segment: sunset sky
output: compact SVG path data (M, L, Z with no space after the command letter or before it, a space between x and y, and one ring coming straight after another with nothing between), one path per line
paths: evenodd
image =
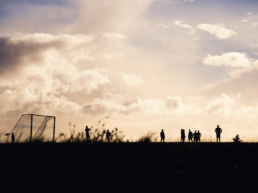
M215 140L215 129L218 124L222 129L222 141L230 141L238 133L243 140L258 140L258 0L69 0L8 0L0 2L0 132L10 132L21 115L33 113L56 116L56 134L63 132L69 134L69 122L76 125L76 132L83 131L86 125L91 126L104 117L111 116L103 122L110 131L116 127L123 132L128 139L136 139L150 131L156 132L158 137L160 130L164 129L167 140L177 140L180 136L180 129L200 130L204 138Z

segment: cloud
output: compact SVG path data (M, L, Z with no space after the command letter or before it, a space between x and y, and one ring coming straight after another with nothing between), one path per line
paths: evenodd
M127 37L121 34L115 33L106 32L102 34L102 37L105 38L111 38L109 39L115 38L120 39L124 39Z
M94 59L87 50L83 49L82 47L93 41L94 37L80 34L78 35L74 35L62 34L54 36L49 34L37 33L33 34L21 34L15 37L0 37L0 73L3 73L9 70L12 70L17 67L21 67L24 64L29 62L34 63L41 61L44 53L52 49L59 50L67 50L71 56L73 53L73 60L84 59L94 60ZM74 51L75 48L77 48L77 52Z
M179 0L175 3L177 4L181 4L189 2L194 2L196 0Z
M245 14L247 15L251 15L253 13L250 12L248 13Z
M231 94L235 94L240 93L246 96L256 96L257 94L258 87L256 83L257 83L258 79L258 60L252 63L252 65L246 68L238 69L229 72L230 78L221 80L215 84L207 86L206 86L202 92L205 94L213 94L220 93Z
M164 28L171 28L171 26L166 24L158 23L157 25Z
M193 35L195 33L195 29L191 26L186 24L183 24L179 21L177 20L173 22L174 24L184 28L187 29L189 34Z
M238 67L249 67L250 65L251 64L249 59L245 53L231 52L227 52L229 53L222 54L221 56L217 55L211 56L213 55L208 54L206 58L203 59L203 64L208 65L221 66Z
M242 20L239 22L248 22L250 20Z
M258 26L258 22L252 22L252 24L255 28L256 27Z
M253 47L258 47L258 44L253 44L255 43L250 42L250 46Z
M197 41L199 39L197 37L193 37L192 40Z
M218 25L206 24L199 24L198 26L197 24L197 29L198 29L209 32L210 34L214 35L219 39L227 39L231 37L232 35L236 35L237 33L235 31L225 28L223 24Z
M119 58L123 59L127 56L123 53L108 53L110 54L105 54L104 57L110 60L110 59L114 59Z
M97 69L93 70L85 70L81 72L74 69L74 71L70 73L60 72L62 71L57 72L53 69L59 65L54 67L47 66L41 67L35 66L33 67L29 66L19 73L15 73L14 77L4 78L0 78L0 87L4 88L4 90L0 95L1 100L0 105L1 111L3 114L14 113L14 112L18 113L27 112L30 108L34 112L41 112L42 109L47 109L50 111L65 113L74 112L78 112L81 106L63 95L67 93L80 93L89 94L92 90L100 88L98 87L109 83L109 79ZM44 67L48 69L44 71ZM35 109L32 107L38 107Z
M216 115L230 116L232 111L232 109L235 105L235 101L227 95L223 93L218 97L217 97L210 102L207 106L205 110L206 111L212 113Z
M106 69L100 68L86 69L82 70L77 67L78 61L82 59L91 63L94 59L87 48L88 44L93 41L93 37L82 35L69 35L63 34L54 36L49 34L25 34L18 37L4 38L1 39L0 48L1 62L0 69L3 74L0 78L0 88L2 91L0 95L1 100L0 103L1 113L5 114L12 113L16 113L31 112L35 113L44 111L49 112L59 112L63 113L74 112L78 112L81 106L64 95L70 93L79 93L88 94L102 86L110 83ZM11 70L12 76L7 75ZM20 70L12 70L18 68Z
M164 99L142 99L139 97L132 99L125 99L123 95L115 95L111 93L108 93L104 94L103 99L96 98L91 102L85 103L82 108L84 113L95 114L118 114L127 115L133 113L148 113L152 114L171 113L179 114L181 110L179 109L183 107L182 101L180 97L168 97Z
M131 74L127 74L121 73L121 75L122 81L126 83L128 87L129 86L141 86L139 85L144 84L144 81L140 78L142 77L138 77L135 75Z

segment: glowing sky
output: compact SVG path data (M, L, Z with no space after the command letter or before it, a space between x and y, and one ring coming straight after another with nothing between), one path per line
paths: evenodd
M18 118L25 113L33 113L57 116L57 134L68 131L69 122L76 125L76 131L83 131L85 125L91 126L106 115L111 117L105 121L106 128L111 130L116 127L124 132L126 138L136 138L150 131L158 133L164 128L167 139L175 140L180 137L180 129L200 130L205 138L215 137L214 129L219 124L223 130L222 141L230 140L238 133L245 141L258 138L258 1L254 0L75 0L68 1L62 0L26 0L0 1L0 124L2 133L11 130Z

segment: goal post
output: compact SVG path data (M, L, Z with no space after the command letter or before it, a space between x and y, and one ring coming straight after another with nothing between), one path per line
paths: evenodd
M26 142L30 141L31 142L34 140L44 139L51 139L52 138L53 144L55 141L55 127L56 117L54 116L45 115L31 114L23 114L18 121L12 130L10 134L14 133L16 140L14 141L17 141L22 142L22 141ZM51 138L49 138L49 135L53 135Z

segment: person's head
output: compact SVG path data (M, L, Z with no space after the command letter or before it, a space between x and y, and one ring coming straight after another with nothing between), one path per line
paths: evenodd
M219 128L219 125L217 125L217 128Z
M196 129L195 132L196 133L197 133Z
M190 132L191 132L190 128L189 131Z
M14 133L11 134L14 135Z
M164 131L162 128L162 133Z
M86 129L88 129L88 126L86 126Z
M106 131L109 132L109 130Z

